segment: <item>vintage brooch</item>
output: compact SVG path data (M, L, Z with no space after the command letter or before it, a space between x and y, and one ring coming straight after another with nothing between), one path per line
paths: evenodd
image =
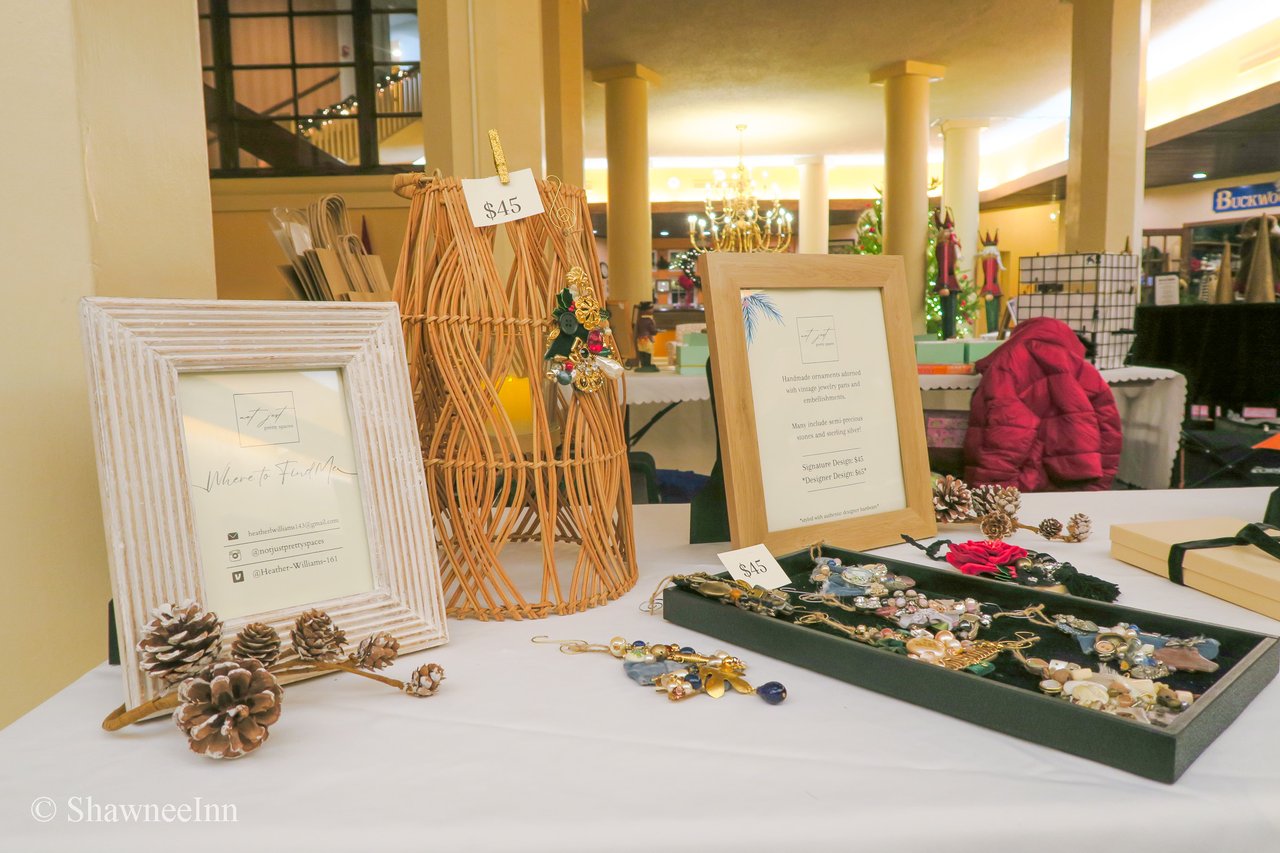
M611 314L597 300L586 273L576 265L567 273L567 285L558 295L552 315L554 327L549 331L544 359L548 364L546 376L562 385L571 385L579 391L590 393L599 390L608 378L616 378L622 375L623 367L615 358L617 349L608 321Z
M643 641L629 642L621 637L613 637L608 644L593 644L580 640L553 640L543 636L532 637L532 642L558 644L561 652L567 654L594 652L608 653L622 661L625 674L638 684L665 693L670 701L677 701L702 693L715 698L723 697L728 687L741 694L755 693L768 704L775 705L786 699L787 691L780 682L769 682L754 688L742 677L747 666L737 657L718 651L710 655L699 654L693 648L676 644L650 644Z

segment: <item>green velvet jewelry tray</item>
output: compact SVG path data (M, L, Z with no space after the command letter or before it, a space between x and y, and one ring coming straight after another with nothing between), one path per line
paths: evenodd
M841 558L844 563L885 563L893 573L909 576L931 597L972 598L1014 611L1043 602L1047 614L1073 614L1107 627L1125 621L1147 631L1182 637L1205 635L1221 642L1216 673L1173 673L1164 683L1202 695L1169 726L1161 728L1079 706L1040 693L1035 677L1025 672L1007 651L996 658L996 670L987 676L948 670L865 645L821 627L795 625L790 620L753 613L671 586L664 591L662 612L670 622L799 666L996 731L1116 767L1153 780L1172 784L1280 671L1280 648L1276 638L1233 628L1069 596L824 546L821 555ZM1024 652L1027 656L1072 661L1093 669L1097 659L1082 654L1074 638L1020 619L997 619L981 636L986 639L1011 639L1016 631L1033 631L1042 637L1038 644ZM813 561L807 550L779 558L795 589L807 590ZM841 612L836 617L846 623L886 624L871 617Z

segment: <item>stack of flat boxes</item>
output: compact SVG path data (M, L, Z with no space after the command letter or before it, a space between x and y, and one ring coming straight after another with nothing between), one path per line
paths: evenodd
M706 331L700 332L681 332L677 341L674 346L675 355L674 364L677 373L689 375L703 373L709 356L708 337Z

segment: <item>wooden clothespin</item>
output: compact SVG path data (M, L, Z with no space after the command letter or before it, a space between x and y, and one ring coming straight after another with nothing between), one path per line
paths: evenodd
M495 129L489 129L488 135L492 151L494 163L500 182L504 185L509 183L509 174L508 167L505 155L498 133Z

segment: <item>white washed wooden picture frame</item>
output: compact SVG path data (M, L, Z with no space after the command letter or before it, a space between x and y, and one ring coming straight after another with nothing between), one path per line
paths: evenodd
M288 653L290 629L298 614L315 606L328 612L353 645L376 632L387 631L398 637L402 654L447 642L445 614L421 453L414 419L400 319L395 303L250 302L87 298L80 305L112 587L128 709L155 699L165 689L141 670L135 647L156 606L195 599L209 607L207 583L226 590L226 575L207 575L202 553L212 552L193 501L182 391L211 378L340 376L333 386L341 393L354 461L359 508L350 513L353 528L363 535L335 533L368 546L353 559L367 574L362 591L254 611L252 586L234 587L239 605L234 616L224 616L224 653L235 634L249 622L264 622L276 628ZM293 438L301 434L301 416L294 410ZM236 394L237 415L242 400L272 399Z

